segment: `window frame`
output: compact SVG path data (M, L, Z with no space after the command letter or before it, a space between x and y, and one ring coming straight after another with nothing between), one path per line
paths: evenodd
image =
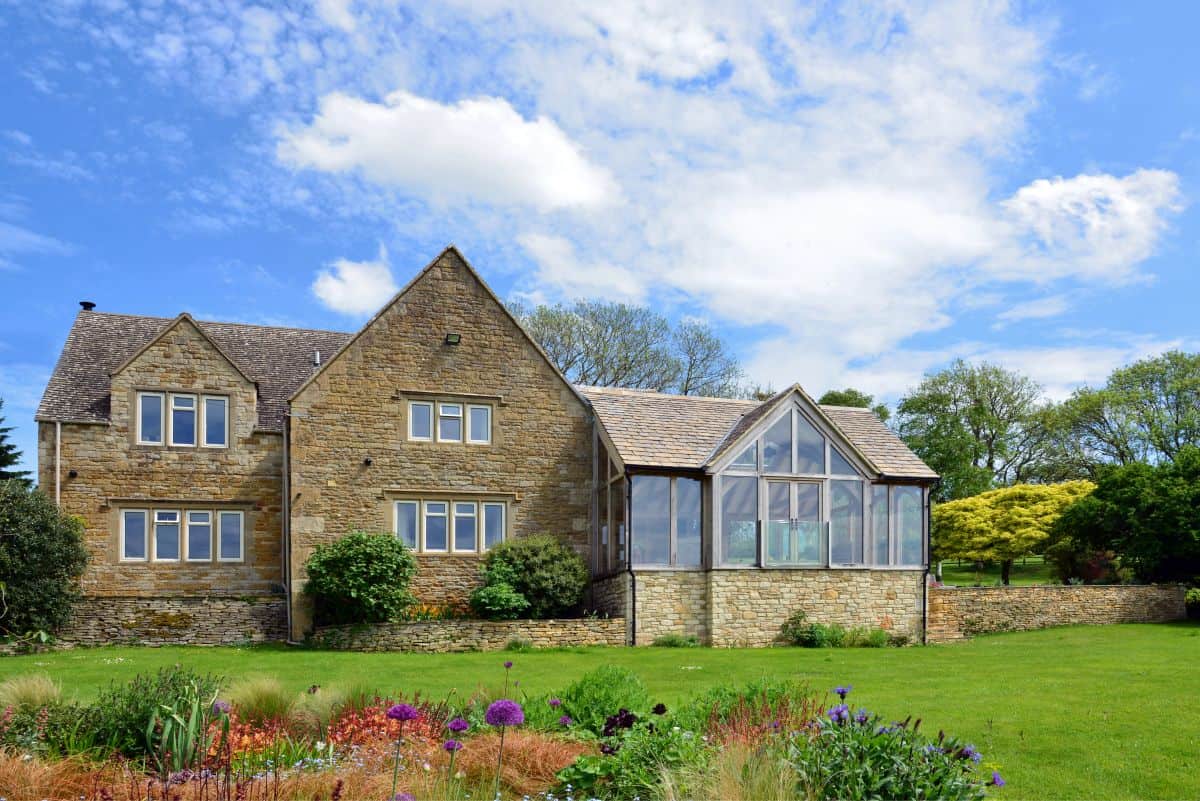
M173 392L169 394L168 409L168 417L170 421L167 440L170 447L186 447L195 448L200 439L199 432L200 412L198 406L198 394L181 392L177 393ZM193 404L191 408L183 407L179 411L190 411L193 416L193 441L189 443L183 443L175 441L176 427L174 423L174 415L176 410L175 401L181 398L190 398Z
M183 545L183 561L194 563L211 563L213 559L213 548L214 532L216 520L212 510L204 509L186 509L182 511L183 517L182 535ZM209 530L208 541L208 556L204 558L193 558L191 551L191 529L193 524L192 516L200 514L208 515L208 523L196 525L207 525Z
M428 553L447 554L451 553L452 536L450 516L452 500L423 500L422 504L421 525L421 553ZM427 546L427 521L430 516L439 517L445 520L445 528L446 544L444 548L432 549ZM433 504L441 504L446 509L440 514L430 515L428 507Z
M119 537L118 549L119 562L138 563L150 562L151 540L150 510L146 508L122 508L120 512ZM143 523L143 557L126 557L126 515L137 514L141 515Z
M167 439L167 419L169 415L166 393L157 391L137 391L135 402L136 428L135 440L138 445L157 446L163 446ZM146 440L143 435L143 400L147 397L157 398L159 405L160 427L159 440L155 441Z
M466 404L464 418L465 437L464 442L470 445L492 445L492 433L494 412L491 404ZM487 413L486 439L474 439L474 429L472 413L475 410L483 410Z
M214 538L215 542L214 555L217 562L224 563L245 563L246 514L243 510L217 510L214 521ZM222 521L225 516L236 516L239 520L239 550L236 558L222 556Z
M452 519L452 524L450 528L449 544L451 553L461 553L476 554L480 552L480 510L478 501L462 500L451 500L450 505L450 515ZM459 513L458 506L471 506L471 515L460 515L464 518L468 517L474 521L474 549L460 549L457 544Z
M482 512L483 526L480 533L479 547L481 553L487 553L494 547L505 542L508 536L508 504L503 501L481 501L480 505ZM489 507L500 509L500 540L490 547L487 542L487 511Z
M442 443L456 443L460 444L464 442L463 436L466 432L466 423L464 419L465 404L454 401L436 401L436 417L435 421L437 442ZM442 418L449 420L457 419L459 423L459 438L446 438L442 436ZM459 414L444 414L443 410L447 407L457 407Z
M199 420L198 428L201 433L198 439L200 447L208 449L228 449L230 439L230 401L227 395L202 394L199 400L200 408L198 416ZM220 401L223 407L223 442L219 444L213 444L208 441L208 401Z
M391 534L399 539L400 506L404 505L415 507L417 511L415 538L416 544L412 547L402 540L400 542L417 554L444 556L484 555L493 548L509 539L510 503L508 499L486 494L458 494L432 492L426 495L403 493L390 497L392 520ZM475 528L475 549L463 549L456 546L457 506L472 505ZM446 548L430 549L427 542L428 529L427 522L429 517L444 518L446 522ZM498 510L500 517L500 540L490 545L486 542L486 525L490 510ZM445 506L445 511L429 514L428 509L432 506Z
M414 552L420 552L421 531L422 527L421 501L413 499L395 499L393 503L393 521L392 532L399 542ZM413 506L415 510L414 519L413 541L411 545L400 538L399 526L400 514L399 510L401 505Z
M408 403L408 440L416 442L432 442L435 438L437 424L436 405L434 401L426 401L410 400ZM414 432L414 422L415 418L413 412L415 407L424 407L428 409L429 415L429 437L417 436Z
M152 524L151 535L153 546L151 553L151 561L158 563L181 563L183 559L183 546L182 539L184 531L183 513L182 509L158 508L152 510ZM176 534L177 556L173 558L160 558L158 554L158 528L160 523L164 525L174 524L177 530ZM159 520L159 515L171 514L175 515L175 520Z

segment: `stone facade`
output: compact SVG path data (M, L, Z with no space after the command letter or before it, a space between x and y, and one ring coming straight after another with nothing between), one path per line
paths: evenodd
M635 588L636 608L635 622L636 630L635 642L640 645L651 645L655 638L668 634L679 634L706 643L710 642L709 620L709 600L710 574L702 571L659 571L637 571Z
M392 531L393 501L404 498L493 500L507 504L509 537L546 532L561 538L586 556L592 474L592 420L589 410L456 252L448 249L295 394L291 402L289 481L292 499L290 577L294 601L292 635L299 638L308 629L311 615L302 592L305 561L315 548L354 530ZM408 439L409 402L443 400L486 404L492 407L492 442L486 445L416 441ZM478 557L453 554L420 556L420 576L414 587L420 601L437 605L463 598L478 581ZM459 344L446 344L450 333L460 335Z
M84 520L91 560L81 584L88 596L177 597L186 595L201 597L212 593L260 595L282 591L282 436L257 430L256 389L188 318L182 318L111 377L110 422L106 424L61 424L61 506ZM177 509L243 510L244 518L244 562L120 562L119 546L121 509ZM229 397L229 447L220 449L137 444L135 416L137 390L223 395ZM55 423L41 422L39 426L39 484L53 497L55 484Z
M538 648L578 646L619 646L625 644L626 623L622 618L586 618L580 619L495 621L425 621L387 624L372 626L335 626L317 628L314 639L320 646L337 650L382 651L459 652L503 649L510 641L519 640Z
M626 630L623 644L632 642L632 618L628 616L631 604L631 578L628 573L619 573L595 579L591 582L589 608L606 616L626 619Z
M63 645L95 646L122 643L149 645L229 645L250 642L282 641L286 634L286 602L281 594L254 597L190 596L182 597L88 596L76 607L73 620L57 639Z
M994 632L1038 629L1064 625L1086 624L1095 625L1134 622L1163 622L1181 619L1186 616L1184 587L1171 585L1156 586L1051 586L964 588L937 587L929 589L928 612L928 642L947 642L965 639L974 635Z

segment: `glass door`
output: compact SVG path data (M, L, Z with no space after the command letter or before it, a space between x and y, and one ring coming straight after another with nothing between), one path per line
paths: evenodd
M824 539L821 535L823 529L821 517L821 486L819 482L796 481L768 481L768 508L764 562L768 565L823 565L825 561Z

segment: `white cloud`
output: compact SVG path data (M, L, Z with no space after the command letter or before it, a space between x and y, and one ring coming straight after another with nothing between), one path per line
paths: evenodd
M0 220L0 270L11 270L19 267L12 258L27 254L65 255L71 252L71 247L65 243L52 237L43 235L17 224Z
M562 237L539 234L527 234L519 237L519 244L533 259L538 268L534 284L541 290L540 301L550 297L583 298L596 298L623 302L642 303L645 299L645 285L639 276L629 269L598 260L581 261L570 241Z
M1072 304L1066 295L1056 295L1022 302L1014 305L996 315L997 320L1002 324L1034 319L1045 319L1058 316L1066 312Z
M379 310L398 290L392 274L386 249L381 246L377 259L373 261L354 262L344 258L336 260L319 272L312 285L313 294L328 308L341 313L354 316L366 316Z
M356 20L350 9L352 0L317 0L316 9L319 16L330 25L347 32L353 32L356 26Z
M588 162L580 148L547 116L527 121L504 98L482 97L445 105L404 91L396 91L377 104L337 92L324 97L312 125L282 132L278 149L280 159L291 166L337 173L358 172L370 181L401 188L446 204L478 201L500 205L529 205L544 211L567 207L593 207L612 203L618 192L610 173Z

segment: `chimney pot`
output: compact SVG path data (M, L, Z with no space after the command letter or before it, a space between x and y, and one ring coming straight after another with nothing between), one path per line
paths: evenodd
M96 307L96 303L89 301L81 301L79 304L82 309L86 311L91 311Z

